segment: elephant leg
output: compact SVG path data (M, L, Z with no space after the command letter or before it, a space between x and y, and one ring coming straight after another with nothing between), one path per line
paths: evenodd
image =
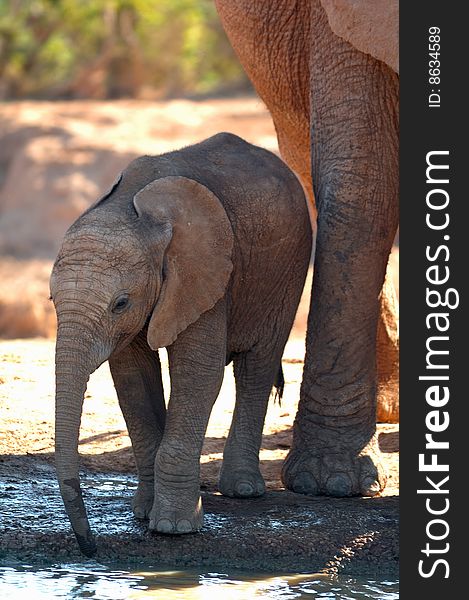
M380 313L378 322L377 341L377 422L387 422L395 423L399 422L399 358L398 303L393 283L388 271L380 297Z
M318 224L312 304L309 314L305 366L298 412L294 425L292 448L285 462L282 475L286 487L301 493L341 496L378 494L385 486L386 476L380 464L376 434L376 342L380 292L383 285L388 258L397 226L398 208L398 78L388 67L369 56L361 53L331 32L323 9L318 1L312 14L311 105L312 175L318 211Z
M280 366L281 354L277 357L273 354L265 352L261 355L257 349L235 355L233 360L236 385L236 403L229 434L225 445L223 462L219 480L219 489L225 496L234 497L250 497L261 496L265 491L265 484L259 469L259 453L262 440L262 434L267 407L274 380Z
M160 363L158 353L151 350L146 342L146 331L142 331L124 350L109 359L110 368L120 405L130 436L138 473L138 487L132 502L132 509L137 518L148 518L154 499L154 465L156 453L164 431L166 413Z
M226 308L223 299L181 333L168 349L171 389L164 435L155 459L155 500L150 515L150 529L163 533L180 534L200 530L203 522L203 513L200 495L200 457L204 438L211 410L219 392L223 378L226 353Z

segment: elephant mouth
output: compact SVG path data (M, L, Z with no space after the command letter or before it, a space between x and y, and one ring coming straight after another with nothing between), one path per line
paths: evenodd
M120 333L117 337L113 346L110 350L109 348L108 356L102 362L99 366L100 366L107 360L112 356L114 356L118 354L126 348L134 339L141 331L136 331L138 332L132 334L124 333Z

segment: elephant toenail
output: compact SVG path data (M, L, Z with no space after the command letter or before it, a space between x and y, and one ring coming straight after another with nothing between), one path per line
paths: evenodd
M381 487L378 481L373 477L366 477L362 482L361 489L362 495L367 496L373 496L377 495L381 491Z
M327 494L334 496L340 497L349 496L352 494L352 486L350 478L345 474L336 474L328 477L326 484L326 488Z
M138 519L145 519L145 512L143 509L139 508L134 508L134 516Z
M174 531L174 524L169 519L163 518L159 520L158 520L156 524L156 530L161 533L173 533Z
M176 529L177 533L189 533L193 531L193 528L189 520L185 519L182 519L177 522Z
M256 487L256 495L260 496L264 495L265 491L265 483L263 482L258 482L257 486Z
M241 497L248 497L253 496L254 492L254 489L251 483L244 481L240 482L236 485L236 495L240 496Z
M296 493L311 495L318 495L318 485L316 480L312 474L308 472L299 472L295 477L293 481L292 490Z

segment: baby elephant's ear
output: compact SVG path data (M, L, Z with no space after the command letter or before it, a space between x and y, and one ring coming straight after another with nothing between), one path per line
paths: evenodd
M154 349L171 345L179 334L198 319L200 315L211 308L225 293L232 269L233 232L227 215L219 200L208 188L193 180L178 175L154 180L134 196L134 205L138 215L150 228L154 227L170 236L166 243L164 253L158 253L164 265L156 265L163 273L163 281L160 294L150 320L148 330L148 344Z

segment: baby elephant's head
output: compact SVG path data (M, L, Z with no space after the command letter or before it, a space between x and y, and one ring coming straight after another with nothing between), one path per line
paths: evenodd
M225 211L217 197L202 184L184 177L166 177L135 186L135 172L141 176L142 169L131 165L110 193L76 221L66 234L51 275L51 295L55 305L58 321L56 352L56 463L62 496L82 551L90 556L95 550L81 495L78 476L78 437L83 399L89 375L114 353L118 353L146 326L148 344L154 349L171 345L178 335L220 299L225 293L232 269L233 232Z
M223 296L232 268L231 258L233 235L227 215L216 196L200 183L184 177L165 177L151 182L133 195L128 193L128 173L122 179L108 196L79 218L67 232L53 269L51 279L51 294L58 316L58 342L71 335L70 341L78 344L81 360L88 359L88 368L95 368L130 341L148 323L148 343L154 349L170 345L178 334Z

